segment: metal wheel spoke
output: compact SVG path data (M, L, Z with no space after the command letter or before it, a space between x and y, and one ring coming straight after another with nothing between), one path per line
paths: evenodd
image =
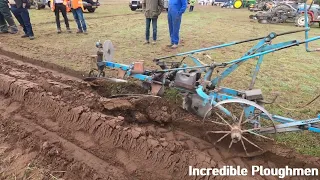
M221 125L227 126L229 125L224 123L213 121L208 121L210 122Z
M223 133L231 133L231 131L208 131L207 134L210 133L216 134Z
M230 134L230 132L228 133L223 136L218 140L215 142L215 144L221 141Z
M222 116L217 113L215 114L219 116L217 117L221 117L219 118L222 119L231 129L232 127Z
M243 136L242 137L242 138L252 145L261 150L264 150L258 146Z
M212 105L209 110L206 112L204 117L203 118L203 123L208 113L212 110Z
M243 119L243 114L244 116L245 109L243 109L243 110L240 117L239 122L239 126L241 126L241 123Z
M254 131L255 130L259 130L263 127L258 127L260 128L254 128L246 130L241 131L243 132Z
M256 133L252 131L247 131L247 132L255 135L266 139L274 141L274 139L264 136L260 134Z
M248 153L243 141L243 139L241 139L241 142L246 154L247 156L248 154Z
M248 119L242 123L240 124L242 125L258 117L260 114L256 114L258 115L254 115L252 118Z
M229 146L229 150L230 149L233 143L233 141L232 139Z

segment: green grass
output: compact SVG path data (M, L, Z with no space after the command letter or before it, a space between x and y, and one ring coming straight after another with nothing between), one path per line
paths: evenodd
M169 55L228 42L265 36L272 32L283 32L300 29L290 23L273 25L269 24L260 24L249 19L250 12L245 9L238 10L232 9L223 9L210 6L206 7L196 6L193 13L186 12L183 16L181 31L181 46L176 50L170 50L164 47L170 42L168 31L166 11L161 14L158 21L158 44L154 46L150 45L143 45L145 34L145 19L142 12L132 12L129 8L127 2L121 3L111 3L107 1L93 13L85 13L89 35L80 35L64 33L60 35L56 34L55 19L54 14L49 9L39 10L30 10L31 20L35 33L36 38L33 42L26 39L21 40L20 36L1 36L2 48L30 57L44 61L51 62L80 71L86 71L90 69L90 60L89 56L96 53L95 42L99 40L104 41L108 39L112 41L115 47L115 62L129 63L136 60L144 60L147 66L154 67L152 58ZM280 94L275 104L294 109L305 104L320 93L320 52L308 53L304 50L304 45L301 45L266 55L257 79L255 87L262 89L266 100L272 100L275 92ZM316 156L320 156L320 148L314 145L320 143L320 135L311 132L280 134L276 140L298 150L299 152ZM222 85L232 88L241 89L247 89L250 83L250 79L256 60L250 60L223 81ZM276 105L268 105L267 109L272 113L299 119L314 118L320 110L320 100L318 100L305 109L294 112L283 109ZM207 52L214 60L219 62L231 60L240 57L255 44L248 43L240 45ZM292 40L303 40L305 33L299 33L278 37L273 43ZM320 35L320 28L316 25L310 30L310 36ZM320 47L320 41L310 43L311 48ZM70 27L75 31L77 26L73 20ZM204 62L211 63L210 59L205 59ZM72 14L68 14L69 19L73 19ZM174 97L173 93L169 93L169 97Z

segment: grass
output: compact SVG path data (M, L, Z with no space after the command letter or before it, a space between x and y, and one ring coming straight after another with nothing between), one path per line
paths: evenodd
M176 50L170 50L164 47L170 42L168 32L166 13L161 14L158 21L158 44L154 46L150 45L144 45L145 18L141 12L133 12L129 9L127 1L108 1L104 0L95 13L85 13L89 35L80 35L64 33L60 35L56 34L55 20L54 14L48 8L43 10L29 10L36 38L33 42L18 36L0 36L0 40L3 48L30 57L44 61L51 62L80 71L89 71L91 61L89 56L96 53L95 42L99 40L104 41L108 39L112 41L115 47L115 61L124 63L128 63L137 60L144 60L148 67L153 67L152 58L159 57L233 41L265 36L272 32L283 32L300 29L292 24L280 24L276 25L260 24L249 19L250 12L245 9L238 10L232 9L223 9L211 6L205 7L195 6L195 11L191 13L187 12L183 15L181 31L181 47ZM265 100L272 100L275 92L280 94L275 104L294 109L305 104L320 93L320 73L319 52L309 53L305 52L304 46L302 45L266 55L259 74L255 87L263 89ZM309 132L289 133L278 136L277 141L295 149L305 154L320 156L320 148L314 145L320 143L320 136ZM223 81L222 85L238 89L247 89L250 83L250 77L256 61L251 59ZM320 110L320 100L318 100L305 109L292 112L275 105L268 105L267 108L271 113L301 119L314 118ZM220 62L239 58L254 45L254 42L207 52L214 60ZM302 41L305 34L299 33L278 37L273 43L297 39ZM320 35L320 29L316 24L311 30L310 36ZM311 48L320 47L320 41L311 43ZM76 32L76 22L70 21L71 27ZM204 62L210 63L212 61L205 58ZM169 92L169 96L175 97L174 93ZM69 19L73 19L72 14L68 14Z

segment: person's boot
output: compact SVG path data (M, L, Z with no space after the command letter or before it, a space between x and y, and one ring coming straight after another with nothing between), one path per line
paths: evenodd
M14 34L18 33L18 28L15 23L13 18L11 17L7 18L6 19L7 23L8 21L10 31L8 31L12 34Z
M7 30L2 30L1 32L0 30L0 34L6 34L10 32Z
M18 29L16 25L11 26L8 28L10 28L10 32L11 34L15 34L18 33Z
M67 32L70 33L72 32L70 28L68 26L67 28Z
M171 49L175 49L179 47L177 46L179 45L175 44L171 46Z
M58 27L57 32L59 34L62 32L60 27L59 29Z
M156 41L153 41L152 44L155 45L156 43Z
M77 34L82 33L84 32L80 29L78 29L76 33L79 33Z
M34 40L36 38L33 36L29 36L30 41L31 40Z
M21 38L25 38L30 37L26 34L25 34L21 36Z

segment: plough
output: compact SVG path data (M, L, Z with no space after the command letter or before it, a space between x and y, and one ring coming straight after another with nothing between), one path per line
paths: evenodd
M184 96L182 108L194 113L203 118L204 121L209 121L216 125L227 127L217 131L210 131L206 133L220 134L224 134L216 143L221 141L229 135L231 136L231 140L229 148L235 143L241 143L247 155L248 154L246 144L250 144L255 147L262 150L261 148L243 135L249 134L257 136L263 139L272 139L265 134L281 132L308 130L314 132L320 133L320 114L312 119L302 120L298 120L277 115L271 114L263 107L267 102L264 101L261 90L253 88L265 55L292 47L304 44L307 52L313 52L309 48L308 44L313 41L320 39L320 36L309 38L309 32L307 21L304 29L280 33L271 33L265 37L261 37L247 40L233 42L210 47L158 58L152 60L161 68L156 70L146 70L142 61L135 62L129 65L113 62L113 46L111 41L105 41L103 44L99 42L95 45L99 48L97 55L97 61L98 73L94 75L94 70L89 73L90 78L105 77L104 69L109 68L118 70L118 78L123 79L133 78L142 81L143 87L147 88L154 95L162 95L165 87L170 87L177 88ZM250 49L240 58L225 62L220 63L214 61L210 64L206 64L194 56L195 54L206 51L250 42L257 41L257 44ZM228 76L244 63L251 59L257 59L257 63L248 90L237 90L220 86L222 80ZM294 40L273 44L271 41L278 37L299 32L305 32L305 41ZM185 58L190 58L196 65L191 67L184 63ZM178 62L169 60L178 57L182 57L182 60ZM217 115L217 120L209 120L208 116ZM218 69L223 69L222 73L213 74Z

